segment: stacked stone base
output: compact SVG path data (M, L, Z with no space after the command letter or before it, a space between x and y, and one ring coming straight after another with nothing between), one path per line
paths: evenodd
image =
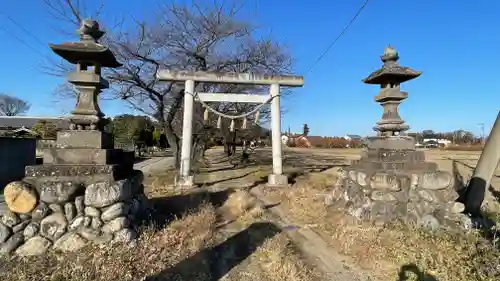
M39 255L44 253L51 248L65 252L78 250L90 242L98 244L111 242L131 242L136 236L135 227L138 222L138 218L146 203L142 185L143 175L141 171L131 171L128 177L116 180L102 175L72 177L68 176L52 177L43 176L44 166L37 168L27 167L27 174L37 169L42 176L34 178L29 176L22 181L13 182L6 186L4 194L9 210L2 215L0 223L0 254L10 254L15 253L22 256Z
M350 167L342 171L333 192L327 198L327 203L345 211L357 222L368 222L380 225L395 221L400 221L436 229L441 227L452 228L462 227L470 228L470 219L462 213L465 205L455 201L459 198L454 186L454 179L451 174L443 171L438 171L435 163L427 163L423 161L423 153L412 150L378 150L368 150L363 158Z

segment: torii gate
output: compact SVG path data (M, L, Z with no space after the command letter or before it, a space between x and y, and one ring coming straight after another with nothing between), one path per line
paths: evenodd
M288 178L283 174L281 136L280 86L291 87L300 87L304 85L304 79L302 76L282 75L266 75L250 73L239 73L233 72L227 73L180 71L160 70L157 75L158 81L185 81L182 141L180 171L180 176L176 184L180 186L190 187L194 186L194 177L191 173L192 130L193 116L193 108L195 97L204 102L231 102L264 103L270 100L271 106L272 155L273 163L273 170L268 179L268 185L279 186L288 185ZM270 85L269 96L242 94L216 93L195 93L195 82L230 84Z

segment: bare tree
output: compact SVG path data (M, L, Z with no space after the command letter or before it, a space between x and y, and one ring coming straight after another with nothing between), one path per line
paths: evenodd
M23 100L13 96L5 94L0 94L0 115L5 116L16 116L25 114L30 108L30 104L27 102Z
M184 92L182 84L159 82L156 74L162 68L198 71L233 72L256 72L270 74L289 72L291 67L291 59L283 47L269 39L254 39L255 27L251 22L239 18L240 5L228 5L224 3L205 6L194 4L189 5L168 4L160 8L156 19L150 22L136 22L135 30L123 30L108 35L106 43L111 47L123 67L111 70L104 74L111 83L115 96L125 101L133 108L156 119L162 126L179 165L182 108ZM258 86L198 83L194 91L213 92L262 93L266 88ZM195 147L203 145L204 133L202 105L196 104L194 125ZM229 114L239 114L253 109L255 105L248 105L220 103L211 105L220 111ZM222 132L227 135L227 129Z

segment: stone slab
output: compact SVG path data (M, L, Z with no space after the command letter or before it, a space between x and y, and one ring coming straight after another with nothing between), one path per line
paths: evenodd
M44 150L43 155L43 163L46 164L119 164L127 160L123 150L119 149L108 149L86 148L68 148L64 149L53 148Z
M415 150L415 141L412 137L404 136L393 136L387 137L379 136L377 137L372 137L368 138L367 145L368 149L378 149L399 150Z
M413 172L436 171L438 167L436 163L428 162L390 162L372 161L369 159L363 159L355 162L347 169L352 170L361 170L368 173L382 171L405 172Z
M108 149L114 149L114 139L112 135L108 133L95 130L68 130L57 132L56 148L85 148Z
M104 177L108 177L112 179L118 179L124 177L129 171L125 170L121 165L80 165L48 164L43 165L34 165L26 166L25 171L25 176L28 178L62 177L90 177L95 176Z
M372 159L375 161L388 162L420 162L425 161L425 154L423 151L407 150L378 149L369 149L364 153L363 158Z

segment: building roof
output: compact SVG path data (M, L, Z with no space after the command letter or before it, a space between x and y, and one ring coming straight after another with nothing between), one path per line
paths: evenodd
M24 127L27 128L31 128L39 121L44 120L48 122L52 122L58 129L65 129L69 128L69 120L64 119L60 117L42 117L20 116L0 116L0 128L11 128L16 129Z
M357 135L348 135L350 134L346 135L348 137L352 139L361 139L364 137Z

